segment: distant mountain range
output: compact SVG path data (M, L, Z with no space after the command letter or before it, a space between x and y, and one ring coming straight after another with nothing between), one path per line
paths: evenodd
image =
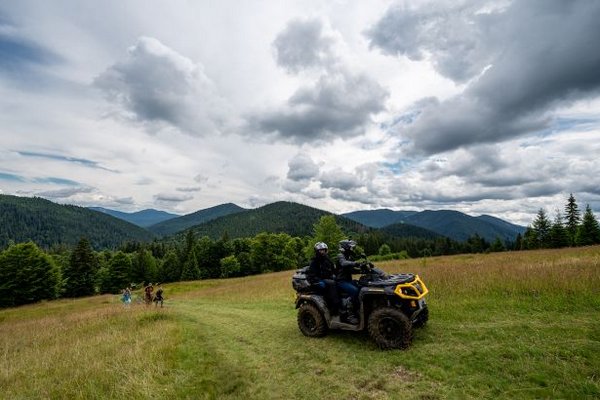
M87 236L95 248L113 248L125 241L149 241L155 238L181 234L188 229L192 229L198 237L205 235L215 239L225 235L231 238L256 236L259 232L282 233L303 237L312 235L314 224L324 215L332 215L326 211L291 202L277 202L254 209L246 209L231 203L224 204L181 216L155 210L146 210L135 213L127 213L101 208L90 209L81 207L56 204L44 199L0 195L0 248L5 247L10 240L17 242L30 240L47 247L56 243L74 244L83 236ZM348 235L356 235L372 231L381 231L381 239L410 237L428 239L444 236L463 242L475 233L491 242L497 238L514 241L518 233L523 233L525 228L488 215L474 217L455 211L409 211L374 210L349 213L335 216L337 222ZM163 219L157 223L152 222Z
M141 227L146 228L159 223L179 217L179 215L153 209L148 209L136 212L130 213L113 210L100 207L89 207L89 209L105 213L117 218L121 219Z
M10 241L18 243L30 240L43 247L49 247L62 244L71 246L77 243L81 237L86 237L95 249L115 248L125 241L136 241L145 242L150 241L156 236L147 230L107 214L91 210L87 208L70 205L60 205L41 198L34 198L0 195L0 248L6 247Z
M365 225L377 228L387 227L398 224L406 224L421 227L458 241L464 241L476 233L488 241L493 241L498 237L503 240L514 240L518 233L524 234L526 228L518 225L513 224L498 218L487 215L475 217L456 211L445 210L435 211L428 210L420 212L408 211L394 211L386 209L381 210L363 211L348 213L342 215Z

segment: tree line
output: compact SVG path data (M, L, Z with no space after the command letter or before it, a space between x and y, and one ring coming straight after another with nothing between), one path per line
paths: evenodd
M524 249L557 248L600 244L600 226L589 204L587 204L583 216L574 196L571 193L564 208L564 214L557 208L552 222L544 209L540 208L535 218L530 226L528 226L523 236L518 236L516 241L519 249Z
M334 256L339 240L353 236L340 228L334 215L324 215L314 224L312 236L298 237L283 233L261 233L253 237L229 239L227 234L215 240L207 236L197 237L192 229L172 241L126 242L116 250L95 251L87 238L81 238L73 250L63 244L44 251L33 242L11 244L0 253L0 307L10 307L48 299L86 296L101 293L118 293L125 287L152 282L171 282L236 277L294 269L307 264L312 256L314 242L326 242ZM353 234L361 250L376 260L383 260L457 254L600 244L600 228L588 204L582 217L573 195L567 201L564 217L559 211L552 223L542 208L523 236L519 234L514 242L497 239L491 243L476 234L463 243L445 237L427 238L400 238L387 235L377 230Z

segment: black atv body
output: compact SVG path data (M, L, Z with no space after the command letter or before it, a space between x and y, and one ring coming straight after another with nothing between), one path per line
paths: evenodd
M343 321L339 315L331 315L329 308L320 289L310 284L305 273L308 267L297 270L292 279L292 284L297 293L296 304L298 311L298 326L303 334L310 337L317 337L325 335L328 329L337 329L357 331L368 330L371 337L381 348L407 348L412 340L412 329L424 326L428 320L429 314L426 302L424 298L428 291L423 281L416 274L397 274L389 275L365 262L360 278L354 282L359 288L359 304L355 304L359 320L359 324L350 324ZM349 298L342 292L342 304L348 304Z

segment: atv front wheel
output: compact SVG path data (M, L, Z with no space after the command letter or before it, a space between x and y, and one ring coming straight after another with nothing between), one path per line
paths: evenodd
M413 328L421 328L425 326L429 318L429 313L428 308L424 308L419 314L412 324Z
M311 337L319 337L324 336L327 330L325 319L320 311L313 304L305 303L299 307L297 319L300 331L306 336Z
M412 325L410 321L403 312L398 309L387 307L374 310L369 318L368 325L369 334L379 347L383 349L403 349L409 347L412 339Z

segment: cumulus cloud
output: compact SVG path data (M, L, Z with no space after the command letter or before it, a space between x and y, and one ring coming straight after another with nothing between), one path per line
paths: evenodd
M146 124L151 128L160 127L162 123L177 128L185 133L200 136L218 133L224 128L227 111L226 103L219 97L213 83L205 74L201 65L180 54L153 38L141 37L134 46L130 47L126 59L113 65L95 79L94 84L103 91L109 101L119 107L125 117Z
M342 45L342 39L322 21L318 19L291 21L277 37L273 44L278 65L293 74L306 70L316 71L309 83L303 83L288 99L284 105L251 115L247 118L250 132L259 132L284 141L296 143L306 143L320 140L331 141L336 138L350 138L364 133L373 116L385 109L385 103L389 95L388 91L363 72L353 71L347 67L335 48Z
M193 199L193 196L188 194L176 193L160 193L155 195L154 194L154 199L159 202L173 203L177 203L187 201Z
M346 172L340 169L336 169L331 171L327 171L321 174L320 178L321 186L325 188L331 188L340 189L344 191L347 191L358 188L363 186L362 182L358 179L357 175L352 173Z
M287 179L294 181L298 181L309 180L315 177L319 174L319 166L313 161L311 157L305 154L300 153L288 162L288 168Z
M321 67L333 62L333 52L334 38L326 33L322 21L315 19L310 20L294 20L290 21L284 30L279 33L273 44L275 50L277 64L289 72L296 73L308 68Z
M354 74L347 71L339 71L322 75L314 85L299 88L289 99L286 105L277 109L250 118L251 125L257 130L292 142L301 143L319 140L332 140L337 137L346 138L353 137L364 133L365 127L371 120L373 115L383 110L388 94L386 90L375 81L363 74Z
M586 0L565 2L558 0L516 0L503 7L492 7L488 4L472 1L453 3L435 10L430 3L416 8L396 6L390 8L383 17L367 34L372 46L388 54L405 56L413 60L429 59L440 74L459 83L467 83L465 90L459 95L437 103L428 102L412 124L407 125L403 133L411 139L416 149L429 154L445 151L478 143L494 143L541 130L549 126L557 109L579 99L598 95L600 87L600 55L597 43L593 38L600 37L600 3Z

